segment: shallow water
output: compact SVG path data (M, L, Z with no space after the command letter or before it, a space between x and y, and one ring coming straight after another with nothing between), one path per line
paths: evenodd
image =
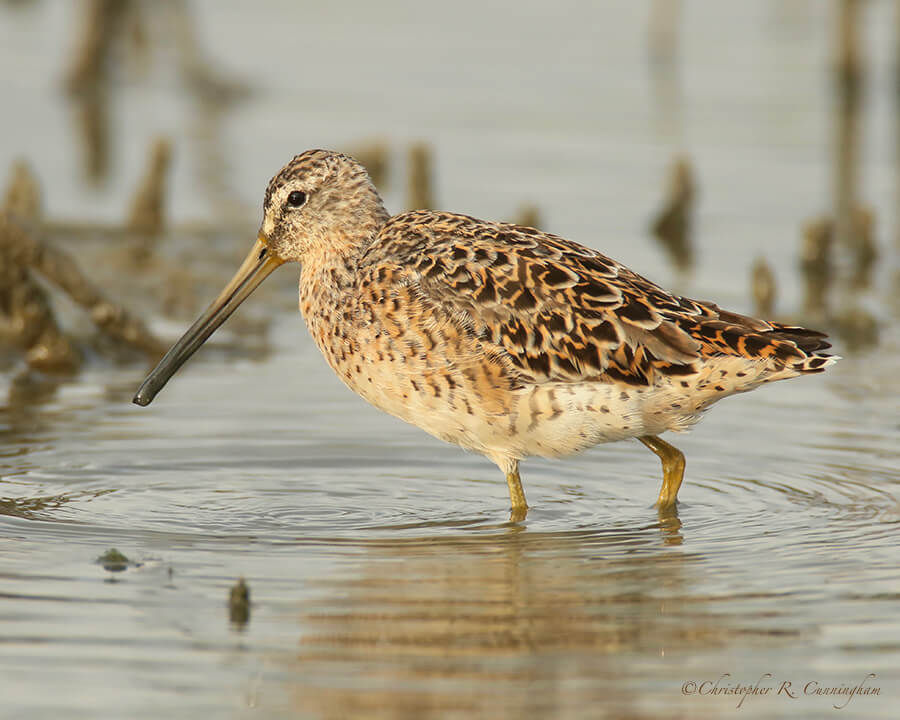
M671 438L689 460L677 518L659 519L652 507L659 483L658 460L637 442L602 446L570 460L524 462L523 479L532 509L523 523L509 523L506 483L494 466L370 409L330 374L296 314L293 270L283 269L239 312L244 319L272 315L268 332L232 347L225 332L186 366L148 409L129 402L146 368L93 358L74 381L61 382L4 369L0 409L0 715L12 717L394 716L405 717L717 717L734 712L767 717L820 718L841 704L847 717L892 717L900 685L900 575L896 551L900 517L900 390L896 244L895 112L889 93L891 3L872 3L864 16L872 60L862 136L861 195L876 208L883 258L873 287L853 296L881 322L880 344L862 353L837 344L845 358L825 375L783 383L720 403L692 434ZM350 26L339 11L274 3L259 16L237 3L197 4L204 45L231 70L254 80L254 93L223 122L228 174L252 224L266 178L293 152L384 135L396 145L395 179L405 141L424 137L435 144L440 205L482 216L508 218L523 201L539 203L545 228L600 248L662 283L749 313L748 264L762 253L778 271L780 311L791 314L800 298L795 269L800 223L829 205L831 170L830 76L826 73L830 15L817 3L758 3L728 10L712 1L685 3L679 87L658 93L645 56L646 7L634 2L601 14L581 7L566 14L536 2L514 17L495 16L475 5L439 22L402 3ZM28 155L44 180L50 214L113 221L141 164L140 138L171 125L185 157L173 170L174 220L215 219L216 208L191 190L210 191L198 139L183 131L186 101L165 80L123 79L114 117L118 151L109 188L89 190L78 178L78 151L53 82L63 62L69 4L39 3L2 14L0 54L33 57L29 84L5 70L4 86L24 115L9 120L0 160ZM687 148L699 175L698 266L688 278L677 278L645 232L673 152ZM189 254L207 299L252 238L226 228L211 247L164 245L166 257ZM240 576L251 586L252 607L246 626L229 623L228 590ZM96 243L78 253L110 288L127 286ZM166 318L136 290L157 330L174 339L186 320ZM94 560L113 546L135 563L113 575ZM855 697L816 695L815 690L863 683L881 694ZM713 695L718 688L757 684L767 695ZM38 140L26 119L39 111L48 131ZM402 207L402 181L387 193L392 208ZM289 41L301 27L304 58ZM338 36L352 52L329 55Z

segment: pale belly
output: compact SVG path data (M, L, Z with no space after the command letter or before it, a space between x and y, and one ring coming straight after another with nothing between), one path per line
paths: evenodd
M530 456L559 457L579 452L597 444L656 434L669 430L685 430L700 418L698 408L685 409L673 401L665 388L627 388L600 382L569 383L550 383L493 393L486 399L471 378L460 372L436 381L437 371L412 373L389 369L363 361L352 365L349 373L335 368L348 387L381 410L419 427L435 437L494 458L502 456L518 459Z
M531 456L558 457L585 450L593 445L690 427L699 418L700 406L684 404L685 391L666 384L656 387L632 387L594 381L518 385L472 338L465 338L447 323L429 325L427 320L400 330L388 323L336 324L331 317L304 312L310 332L329 365L347 386L377 408L419 427L437 438L483 454L499 462Z

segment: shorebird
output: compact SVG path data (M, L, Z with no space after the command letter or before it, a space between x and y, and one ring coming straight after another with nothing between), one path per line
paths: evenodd
M518 470L519 461L527 456L562 457L602 443L637 438L660 458L664 475L656 506L662 511L673 510L684 473L684 454L657 436L666 431L687 431L715 401L772 381L821 372L839 358L823 353L830 346L821 332L740 315L707 303L672 294L598 251L536 229L444 212L412 211L390 216L363 166L344 154L314 149L296 156L267 184L263 220L254 246L225 289L149 374L133 401L147 406L174 373L275 268L287 262L300 262L299 306L314 342L345 385L375 406L446 441L486 455L505 473L514 517L524 518L527 505Z

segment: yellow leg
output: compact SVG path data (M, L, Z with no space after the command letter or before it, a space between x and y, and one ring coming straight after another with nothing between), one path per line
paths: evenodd
M510 472L506 472L506 478L509 490L511 502L511 508L510 521L517 522L523 520L527 513L527 504L517 467Z
M661 459L663 472L663 481L656 506L662 510L673 508L676 502L678 492L683 480L685 465L684 455L676 448L656 436L647 436L639 438L641 442L655 453Z

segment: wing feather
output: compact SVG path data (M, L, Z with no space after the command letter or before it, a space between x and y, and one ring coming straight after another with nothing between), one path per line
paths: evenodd
M809 352L829 347L821 333L779 325L721 310L713 304L676 296L595 250L532 228L480 221L468 216L415 210L392 217L363 257L366 267L388 267L396 282L402 282L419 301L457 320L458 324L504 361L525 382L554 382L613 381L636 385L653 384L658 375L687 375L698 371L697 363L706 356L731 355L772 358L783 365L803 361Z

